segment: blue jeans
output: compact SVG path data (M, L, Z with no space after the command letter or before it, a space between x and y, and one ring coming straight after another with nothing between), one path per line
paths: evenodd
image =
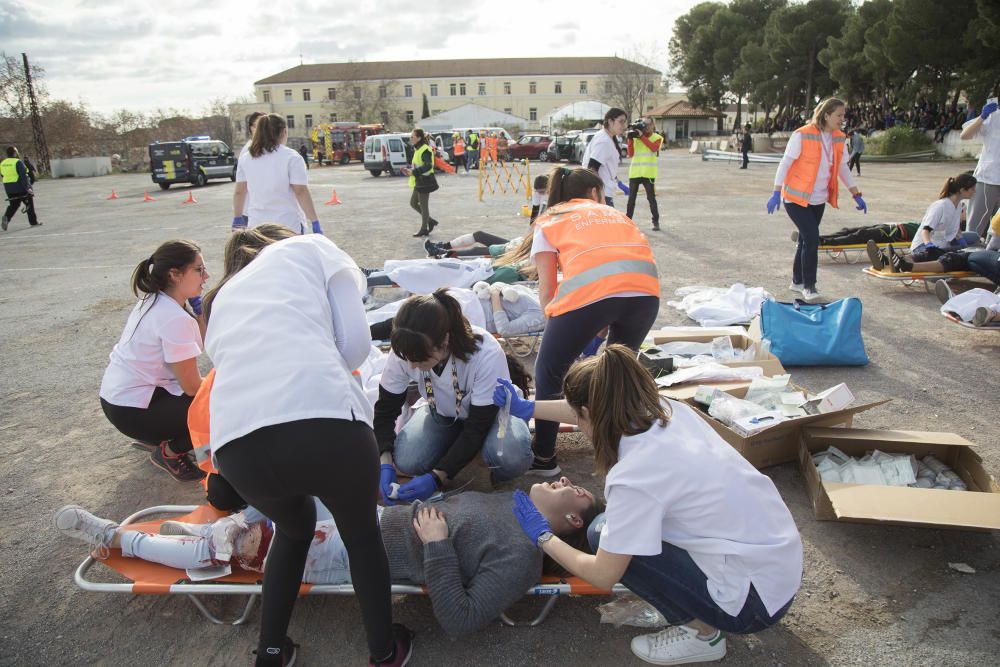
M969 269L989 279L1000 287L1000 252L989 250L979 250L969 253L968 258Z
M613 199L612 197L605 196L605 201L606 205L612 207L614 206Z
M417 410L396 437L393 457L396 466L402 473L415 476L431 471L460 435L463 427L463 420L452 422L451 418L445 418L434 413L425 405ZM495 480L504 481L516 478L525 473L532 463L531 436L526 422L518 418L511 418L504 439L498 437L499 415L487 434L482 446L482 455Z
M654 606L671 625L681 625L696 619L728 633L739 634L753 634L776 624L790 607L794 598L773 615L769 614L752 584L743 607L737 616L733 616L721 609L709 595L706 576L686 551L663 541L661 554L653 556L633 556L620 582L631 591ZM592 551L596 553L605 518L602 513L592 521L587 534Z
M800 284L809 289L815 289L817 276L819 237L819 226L825 210L825 204L802 206L789 202L785 202L785 210L799 231L799 237L793 264L793 283Z

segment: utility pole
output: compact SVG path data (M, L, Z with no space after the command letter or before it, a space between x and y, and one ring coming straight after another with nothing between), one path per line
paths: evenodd
M45 137L32 80L27 54L22 53L26 83L30 104L32 122L33 140L37 163L37 168L40 173L50 172L50 156Z

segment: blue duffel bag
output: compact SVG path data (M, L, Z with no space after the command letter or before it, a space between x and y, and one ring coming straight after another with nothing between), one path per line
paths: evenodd
M770 341L770 350L784 366L841 365L865 365L869 363L861 333L862 306L860 298L851 297L824 304L810 304L800 300L790 303L786 303L770 300L764 302L761 311L761 326L762 338Z

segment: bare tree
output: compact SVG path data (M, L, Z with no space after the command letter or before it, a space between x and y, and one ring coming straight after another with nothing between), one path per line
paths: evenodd
M627 58L617 58L612 72L602 78L599 82L600 99L611 106L623 109L632 117L638 117L646 111L647 103L655 99L662 84L662 77L653 68L654 59L648 54L634 51L629 53Z
M0 51L0 118L4 118L2 137L3 143L26 146L32 142L31 112L27 83L22 59ZM44 83L44 69L36 65L30 65L36 99L41 107L45 106L48 96Z
M324 99L321 105L326 114L334 113L339 121L354 121L362 123L385 123L388 128L402 125L403 115L398 103L400 85L398 81L386 79L370 80L360 78L361 69L355 69L359 77L337 81L335 88L335 99Z

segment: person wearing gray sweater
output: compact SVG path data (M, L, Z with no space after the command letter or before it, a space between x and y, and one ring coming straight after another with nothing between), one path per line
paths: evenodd
M486 626L538 582L542 572L543 554L524 534L514 516L512 493L463 492L437 502L379 508L380 524L393 582L426 585L435 617L448 635L454 638ZM208 524L188 524L176 521L163 522L160 535L149 535L98 517L72 504L56 512L55 523L60 532L91 544L95 557L107 557L110 548L120 548L122 555L207 574L212 567L222 577L233 565L260 572L274 532L268 520L252 508ZM554 535L586 545L585 529L600 510L594 495L562 476L560 480L532 485L529 496L551 525ZM315 537L309 549L303 582L313 584L351 584L347 553L333 520L319 502Z

